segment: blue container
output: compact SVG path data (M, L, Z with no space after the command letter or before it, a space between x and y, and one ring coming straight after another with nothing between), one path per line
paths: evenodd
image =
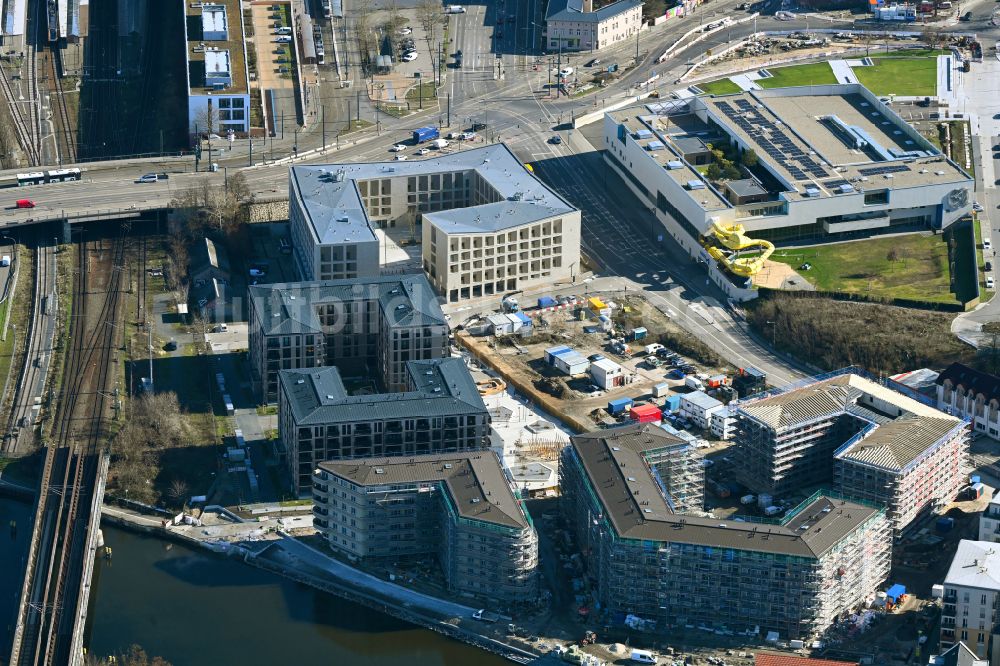
M633 400L630 398L620 398L615 400L609 401L607 411L611 414L618 414L622 413L633 405Z
M955 523L954 518L950 517L940 517L936 522L936 530L940 533L944 533L948 532L953 528Z
M554 298L550 296L543 296L538 298L537 305L540 308L552 307L558 304Z
M970 484L973 485L977 484L981 482L981 477L978 475L972 475L974 476L970 476Z

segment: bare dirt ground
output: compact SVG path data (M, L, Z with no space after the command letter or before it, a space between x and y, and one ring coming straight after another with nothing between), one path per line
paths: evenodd
M774 289L797 290L811 290L815 288L790 266L783 263L767 260L762 270L752 278L755 286Z

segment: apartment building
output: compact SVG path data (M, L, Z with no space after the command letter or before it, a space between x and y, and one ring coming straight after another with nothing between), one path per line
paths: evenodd
M355 561L376 559L392 562L428 555L436 556L449 589L456 594L471 595L492 605L510 608L538 603L538 542L533 523L516 488L492 451L423 455L406 458L375 458L320 463L313 476L314 523L331 548Z
M675 446L677 439L653 425L636 425L575 436L562 453L560 468L563 510L585 558L597 601L607 614L630 613L654 622L658 630L680 627L725 630L747 635L776 630L782 638L809 638L825 630L840 613L865 603L889 573L891 548L890 527L882 509L818 492L779 520L722 520L698 514L672 500L677 476L665 477L649 456L665 446Z
M593 0L550 0L546 14L546 31L545 38L548 44L548 51L595 51L637 36L642 27L642 0L618 0L595 11L593 7Z
M431 287L424 276L418 274L367 278L362 280L337 280L257 285L249 287L249 353L253 386L259 400L271 404L278 399L278 373L282 370L337 365L342 376L364 378L384 391L402 391L409 381L406 363L410 361L443 358L449 355L449 328Z
M942 651L961 642L980 659L988 659L990 664L995 664L1000 658L1000 632L997 628L1000 603L1000 547L996 543L966 540L961 540L944 581L943 604L941 623L940 646Z
M937 408L971 421L973 430L995 439L1000 438L1000 377L976 370L960 363L953 363L936 377Z
M1000 543L1000 494L995 494L980 518L978 534L978 540L984 542L989 542Z
M243 15L239 0L215 0L211 2L179 2L179 10L184 12L185 47L188 96L188 125L190 133L217 133L224 136L229 130L241 133L250 132L250 111L249 78L244 34Z
M424 159L376 163L292 167L290 171L290 216L294 252L299 269L305 280L377 275L380 270L378 228L402 226L420 230L422 265L432 284L449 302L507 292L574 277L579 270L580 213L530 173L504 143Z
M968 439L966 423L916 399L859 374L857 370L849 368L748 399L737 407L736 446L744 483L756 491L779 495L817 484L831 483L843 495L887 507L896 537L918 516L952 499L964 483L968 462Z
M408 383L401 391L386 393L350 392L346 386L337 367L286 370L279 373L278 430L286 450L295 492L300 493L309 488L313 470L322 462L337 459L360 459L372 457L414 456L433 453L452 453L489 448L490 418L476 385L461 358L407 362Z
M980 659L963 643L960 642L945 650L939 655L932 655L927 666L989 666L989 662L985 659Z

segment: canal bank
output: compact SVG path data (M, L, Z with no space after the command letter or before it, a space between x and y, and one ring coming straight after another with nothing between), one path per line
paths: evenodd
M407 623L421 626L438 634L519 663L530 662L537 655L478 632L479 628L496 631L496 627L481 624L470 619L473 609L444 599L438 599L380 579L353 568L282 532L280 528L262 528L256 523L246 523L246 540L218 539L219 532L188 526L166 526L161 519L140 515L114 507L105 507L103 523L212 552L308 586ZM477 662L487 656L479 653Z

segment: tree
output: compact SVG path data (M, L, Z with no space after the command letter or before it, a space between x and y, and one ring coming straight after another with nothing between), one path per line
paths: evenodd
M150 658L144 650L138 645L132 645L127 651L114 657L104 658L97 657L89 653L85 656L84 661L85 666L172 666L169 662L160 657L154 657Z
M713 162L708 166L706 174L707 178L712 181L719 181L722 177L722 169L717 162Z
M944 40L944 37L939 30L932 28L928 28L923 31L922 32L920 37L922 42L932 49L938 49ZM936 2L935 4L935 13L936 11Z
M736 167L732 162L728 162L722 166L722 177L727 180L738 180L742 175L738 167Z
M219 127L219 113L217 107L213 104L213 100L209 99L204 107L202 107L195 113L192 126L191 131L199 134L204 133L210 135L216 133Z
M431 53L437 53L433 45L438 41L437 36L437 32L441 14L441 4L436 0L420 0L416 8L416 14L418 21L423 29L428 48Z
M1000 369L1000 322L988 322L982 326L981 332L984 334L984 343L987 360L990 373L996 375Z
M900 258L900 254L898 248L892 247L894 248L890 248L886 254L886 260L891 263L897 262Z
M167 496L178 504L183 505L184 501L189 495L190 487L186 482L179 478L175 478L170 483L167 490Z
M747 167L751 168L757 165L759 161L758 155L752 148L748 148L743 152L742 157L742 164Z

